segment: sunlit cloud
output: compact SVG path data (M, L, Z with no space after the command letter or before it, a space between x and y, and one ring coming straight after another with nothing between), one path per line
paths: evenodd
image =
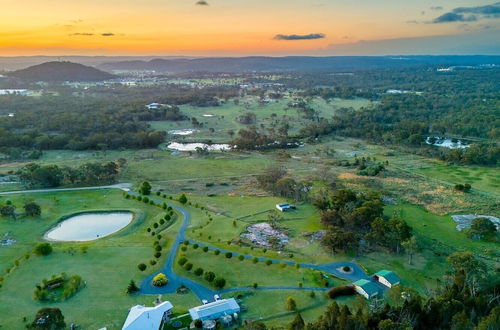
M322 33L313 33L309 34L303 35L298 35L294 34L290 35L279 34L274 37L273 39L278 40L297 41L295 40L307 40L322 39L326 37L326 35Z

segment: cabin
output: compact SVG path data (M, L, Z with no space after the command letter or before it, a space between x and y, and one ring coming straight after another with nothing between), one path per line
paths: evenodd
M373 275L373 278L384 285L390 288L391 288L396 285L400 284L400 279L394 272L386 270L381 270Z
M378 288L376 284L371 281L365 279L361 279L353 283L355 288L355 291L363 296L367 299L370 299L378 295Z
M284 212L291 210L297 209L296 208L296 206L291 204L285 203L279 203L281 204L276 204L276 207L279 211Z
M126 320L121 330L156 330L163 329L163 325L169 320L172 313L173 306L168 300L159 304L154 307L147 307L140 305L133 306L130 310Z
M205 304L189 309L189 313L193 321L194 320L199 320L203 321L208 320L216 320L226 315L232 315L236 314L240 312L240 307L234 298L224 299L217 300L213 302Z

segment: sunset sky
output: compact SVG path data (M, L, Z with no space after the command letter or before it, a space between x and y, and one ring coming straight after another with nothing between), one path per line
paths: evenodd
M261 0L106 0L0 0L0 56L27 55L195 55L205 56L282 55L358 55L438 53L461 54L477 53L500 54L500 2L490 1L432 0Z

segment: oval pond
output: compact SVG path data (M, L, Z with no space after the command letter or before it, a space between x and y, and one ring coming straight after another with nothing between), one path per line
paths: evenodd
M46 239L54 241L89 241L108 236L127 226L133 219L133 212L104 212L102 213L84 213L73 216L61 222L55 227L48 231L45 235Z

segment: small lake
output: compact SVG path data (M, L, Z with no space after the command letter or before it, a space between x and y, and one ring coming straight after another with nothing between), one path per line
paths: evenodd
M89 241L108 236L116 232L130 224L133 218L133 213L129 212L105 212L101 213L85 213L73 216L61 222L55 227L47 232L45 235L45 239L56 241Z
M230 150L231 146L228 144L214 144L192 143L182 143L172 142L166 147L169 149L180 151L196 151L196 148L207 148L208 151L215 151Z
M456 140L449 138L434 137L434 141L431 140L431 137L427 137L426 142L426 144L432 145L438 147L442 147L450 149L464 149L470 147L470 145L465 141L460 140Z

